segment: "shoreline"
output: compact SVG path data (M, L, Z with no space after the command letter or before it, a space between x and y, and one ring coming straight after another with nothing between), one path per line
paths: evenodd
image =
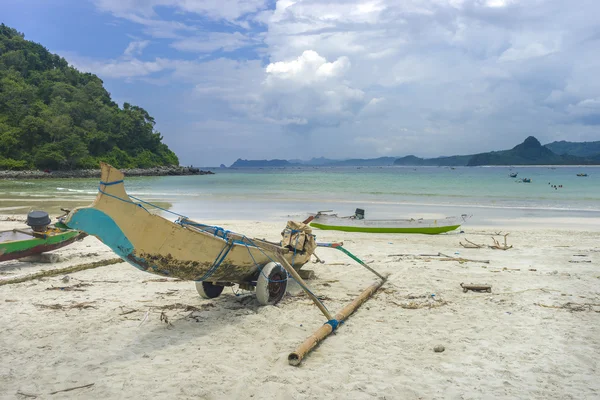
M6 170L0 171L0 179L46 179L69 178L100 178L100 169L89 169L87 170L54 171L46 172L38 170L10 171ZM151 168L140 168L124 169L120 170L128 177L153 176L175 176L198 175L213 175L214 172L207 170L200 170L200 168L176 166L160 166Z

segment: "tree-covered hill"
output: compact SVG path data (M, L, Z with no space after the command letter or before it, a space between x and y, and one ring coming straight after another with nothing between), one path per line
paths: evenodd
M591 158L600 156L600 141L590 142L574 142L560 141L556 141L543 146L549 149L553 152L560 155L571 155L579 157L591 157Z
M125 103L122 109L110 99L110 94L104 89L102 80L90 73L81 73L69 65L65 59L51 53L41 45L24 39L24 35L1 23L0 28L0 169L69 169L98 168L98 161L105 161L119 168L146 168L162 165L178 165L178 158L162 141L162 135L154 130L155 120L142 108Z

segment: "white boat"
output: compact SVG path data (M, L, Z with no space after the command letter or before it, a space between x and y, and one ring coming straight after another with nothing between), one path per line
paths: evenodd
M310 226L324 230L334 230L352 232L383 233L409 233L436 234L448 232L459 228L468 217L466 214L459 216L449 217L437 219L386 219L364 219L364 210L358 208L353 216L341 217L336 214L332 214L328 211L315 213L309 218Z

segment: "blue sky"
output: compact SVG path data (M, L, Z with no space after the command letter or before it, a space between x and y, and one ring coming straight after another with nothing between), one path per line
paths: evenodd
M79 69L99 75L118 104L126 101L146 108L155 118L166 143L178 154L182 163L206 166L231 163L238 158L336 158L416 155L425 156L460 154L512 147L531 134L545 143L556 140L600 140L600 2L589 0L416 0L393 1L377 0L348 1L302 0L2 0L1 21L62 56Z

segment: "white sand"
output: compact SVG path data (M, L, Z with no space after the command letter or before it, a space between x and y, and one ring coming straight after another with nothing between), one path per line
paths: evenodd
M319 241L344 240L346 248L381 271L392 273L388 283L332 336L325 340L299 367L288 366L287 355L324 322L324 318L306 297L287 297L277 306L259 307L251 292L240 292L238 297L228 287L220 298L210 301L199 298L192 282L145 282L159 277L141 272L125 263L74 273L67 284L58 277L0 286L0 398L59 398L336 399L469 399L492 398L585 399L600 398L600 248L599 235L583 226L578 230L510 230L509 243L516 247L508 251L463 249L458 242L465 239L491 244L490 234L499 228L465 228L466 233L434 236L412 235L374 235L316 231ZM375 279L372 275L338 251L319 249L318 255L328 263L306 265L317 272L317 279L309 281L315 292L329 297L325 305L336 312ZM69 259L55 264L34 264L12 261L0 264L0 279L114 257L113 253L92 236L56 252ZM284 223L256 223L249 221L221 222L222 226L254 236L276 239ZM398 253L427 254L439 252L469 258L490 260L490 264L389 257ZM493 284L492 293L461 292L460 282ZM89 302L94 308L63 310L44 309L37 305L70 304ZM161 307L179 303L196 307L202 311L164 310L170 324L160 320ZM86 282L81 291L45 290L54 286L68 286ZM91 387L49 396L50 392L93 383ZM591 304L579 312L560 307L568 303ZM16 222L0 222L0 229L15 227ZM432 352L437 343L446 346L443 353ZM411 303L428 307L413 309L400 307Z

